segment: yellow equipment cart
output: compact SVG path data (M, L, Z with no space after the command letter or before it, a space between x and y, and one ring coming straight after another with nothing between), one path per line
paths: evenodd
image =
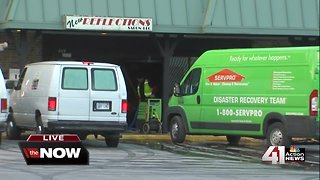
M161 99L154 98L150 98L145 102L140 102L138 109L136 123L136 127L140 129L140 132L142 132L146 134L150 133L150 131L154 131L160 133L162 132L162 123L161 119L162 109L162 103Z

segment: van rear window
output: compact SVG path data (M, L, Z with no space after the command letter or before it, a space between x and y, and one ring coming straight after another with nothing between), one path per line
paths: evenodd
M117 84L114 70L110 69L92 69L92 90L103 91L116 91L117 89Z
M88 88L88 73L86 68L64 68L63 71L62 85L62 89L73 90L87 90Z

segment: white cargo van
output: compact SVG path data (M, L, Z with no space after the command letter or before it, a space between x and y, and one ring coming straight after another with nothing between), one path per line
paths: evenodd
M11 94L8 118L7 133L9 139L18 139L22 131L29 130L35 130L37 134L46 132L53 133L73 133L78 134L81 139L85 139L88 134L101 135L105 137L106 144L111 147L115 147L119 144L120 133L126 130L127 125L126 121L127 107L127 95L125 81L120 67L116 65L104 63L53 61L47 61L26 65L14 90Z
M7 94L5 86L5 84L3 76L1 69L0 70L0 102L1 100L0 109L1 107L0 116L0 142L1 144L2 136L2 132L6 131L5 130L7 115Z

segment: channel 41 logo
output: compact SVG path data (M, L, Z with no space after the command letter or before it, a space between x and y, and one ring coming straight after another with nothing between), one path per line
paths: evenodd
M267 150L262 157L262 161L266 162L270 162L273 164L285 164L285 162L304 162L305 160L305 148L300 148L296 146L292 146L289 148L285 148L285 146L270 146Z
M89 165L89 153L86 148L82 144L82 143L77 135L69 134L37 134L35 135L30 135L26 142L19 142L19 146L23 155L27 165Z

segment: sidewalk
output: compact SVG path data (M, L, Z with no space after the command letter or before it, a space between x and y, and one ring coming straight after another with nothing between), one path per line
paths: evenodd
M122 133L122 140L124 141L128 140L128 141L132 140L132 141L136 140L138 141L142 140L147 141L167 141L171 142L170 134L169 133L163 134L156 134L158 133L150 134L146 134L140 133L136 131L128 131L124 133ZM218 141L223 141L227 142L226 137L224 136L203 135L202 135L187 135L186 137L186 141L189 142L199 142L203 141L208 142L213 141L211 142ZM252 138L242 137L241 140L243 142L256 142L260 141L261 143L261 140Z
M128 131L123 133L122 132L122 136L121 140L124 141L146 141L165 142L171 142L170 134L169 133L163 134L156 133L146 134L140 133L137 131ZM196 141L226 141L226 137L224 136L196 135L187 135L186 140L187 141L191 142ZM89 139L94 139L96 138L92 135L90 135L86 138ZM243 138L240 140L249 139L251 141L255 139L249 138ZM98 136L98 139L102 139L103 138L102 136Z

